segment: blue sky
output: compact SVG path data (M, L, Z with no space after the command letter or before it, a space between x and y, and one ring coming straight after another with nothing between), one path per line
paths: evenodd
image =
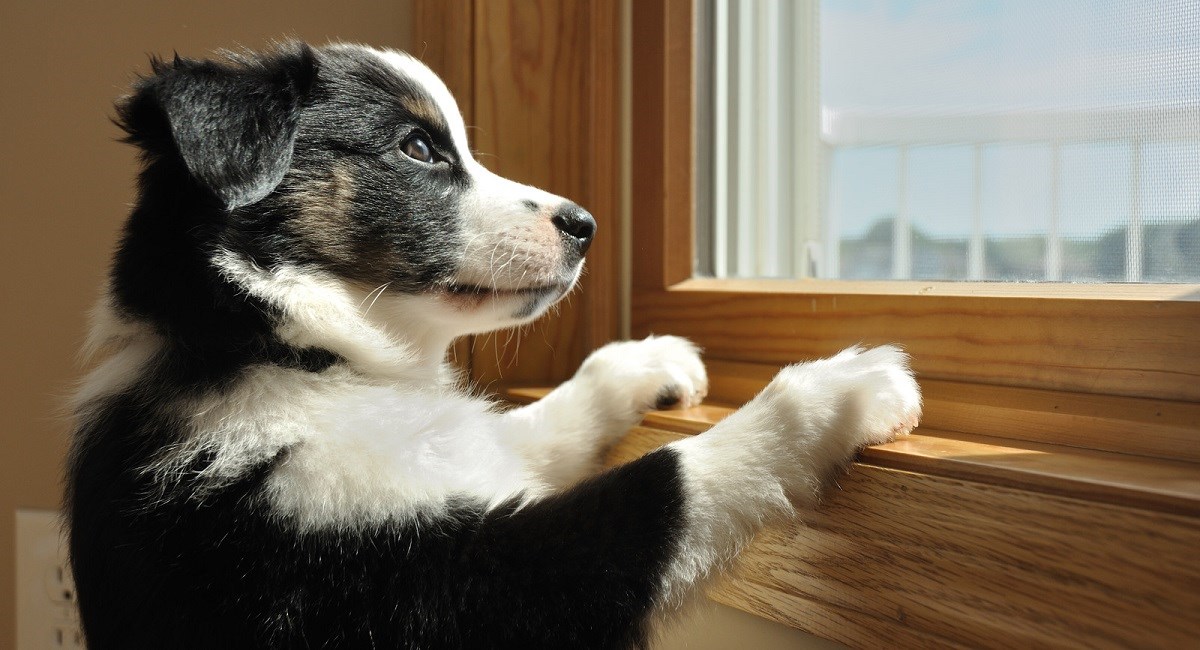
M823 109L835 111L934 115L1174 106L1197 109L1195 140L1144 144L1141 190L1146 217L1195 218L1200 211L1200 2L1179 0L821 0L821 89ZM1093 237L1127 219L1133 194L1129 143L1096 141L1064 145L1060 151L1059 201L1060 227L1065 236ZM988 145L983 152L982 214L986 233L1003 236L1044 233L1051 205L1051 152L1047 144ZM973 149L967 145L912 148L908 157L907 198L914 223L930 234L952 237L968 235L974 200ZM896 148L847 148L836 151L832 167L832 204L843 236L859 236L879 215L895 212L898 193Z

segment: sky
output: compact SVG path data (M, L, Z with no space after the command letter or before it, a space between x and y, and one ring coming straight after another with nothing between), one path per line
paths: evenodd
M1070 237L1095 237L1128 219L1135 195L1141 197L1146 218L1186 219L1200 217L1200 0L820 0L820 93L824 112L934 116L987 114L1002 122L1006 113L1037 111L1062 112L1133 109L1117 128L1129 133L1145 126L1138 121L1153 120L1153 109L1175 107L1194 128L1184 139L1145 142L1140 149L1141 180L1134 183L1134 148L1128 140L1106 140L1102 124L1088 141L1063 143L1058 154L1058 205L1060 234ZM1049 143L1008 143L983 146L979 201L985 233L998 237L1045 233L1053 203L1053 156ZM915 225L933 236L960 237L969 234L975 202L975 152L971 143L909 147L904 195ZM832 156L830 205L843 237L860 236L878 217L895 212L900 194L897 147L839 147Z

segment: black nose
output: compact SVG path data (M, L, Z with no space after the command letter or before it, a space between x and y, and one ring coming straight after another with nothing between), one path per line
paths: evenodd
M593 217L584 209L573 203L565 203L556 210L551 219L556 228L566 235L570 241L575 243L581 256L586 253L593 239L596 229L596 223Z

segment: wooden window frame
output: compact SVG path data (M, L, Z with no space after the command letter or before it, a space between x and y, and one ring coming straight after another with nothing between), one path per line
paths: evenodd
M1200 569L1193 560L1200 541L1200 346L1200 292L1193 286L1101 286L907 282L721 281L693 279L693 8L691 0L414 0L413 50L443 76L458 97L484 163L498 172L576 199L597 214L602 234L590 253L585 286L561 312L520 335L464 342L456 357L476 384L522 402L536 399L571 374L589 351L621 334L620 177L628 170L632 334L667 333L686 335L706 347L711 403L685 410L654 412L609 452L608 464L624 463L672 440L704 431L759 390L782 364L832 353L846 344L900 342L912 353L926 399L921 434L866 450L819 510L766 532L739 557L737 578L714 585L712 599L852 646L991 647L1078 645L1183 647L1200 635ZM512 110L543 116L550 87L553 111L574 116L571 123L511 122ZM629 38L631 88L622 92L620 63L624 37ZM631 113L627 140L618 116Z
M635 0L631 19L633 124L631 333L635 338L656 332L687 336L705 349L713 403L685 412L655 412L613 451L610 463L622 463L680 436L701 432L755 394L784 363L830 355L850 344L900 343L911 353L926 402L921 430L905 439L869 448L820 510L806 515L804 525L789 524L765 531L739 559L735 577L709 591L714 600L857 647L1173 646L1196 639L1200 625L1188 612L1200 605L1191 550L1200 537L1200 285L1089 285L980 283L722 280L694 278L695 89L693 0Z
M686 336L703 347L714 376L714 398L734 404L745 399L782 364L827 355L852 344L901 343L909 353L927 394L926 425L933 428L1200 462L1200 335L1200 285L1103 285L807 280L719 280L693 277L695 129L694 4L692 0L640 0L632 6L632 95L636 108L631 129L636 165L632 180L632 334L668 333ZM975 402L1023 412L1017 425L999 431L995 422L963 414ZM1066 425L1063 410L1108 423L1091 435ZM1126 435L1131 427L1145 435Z
M567 197L591 210L601 227L587 256L587 271L573 294L554 308L553 314L521 329L459 339L451 357L472 384L497 393L512 385L546 385L567 380L590 351L619 337L622 332L620 270L621 139L620 134L621 79L620 70L621 2L569 0L412 0L412 52L441 76L457 100L481 163L500 175Z

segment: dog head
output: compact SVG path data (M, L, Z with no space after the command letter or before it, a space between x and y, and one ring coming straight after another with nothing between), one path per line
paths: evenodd
M128 312L154 311L184 286L148 291L121 289L144 284L145 266L128 262L151 254L129 250L143 239L155 245L161 267L151 273L169 273L180 257L216 270L218 279L263 302L278 315L360 309L358 316L398 320L400 329L436 331L446 338L516 325L536 318L572 289L597 226L590 214L569 200L493 175L473 158L460 112L445 85L423 64L404 54L353 45L334 45L316 49L293 44L267 54L231 54L218 61L176 60L154 63L154 70L118 108L121 124L148 159L139 203L177 214L133 215L114 272L115 293ZM175 226L153 223L155 219L180 221Z

